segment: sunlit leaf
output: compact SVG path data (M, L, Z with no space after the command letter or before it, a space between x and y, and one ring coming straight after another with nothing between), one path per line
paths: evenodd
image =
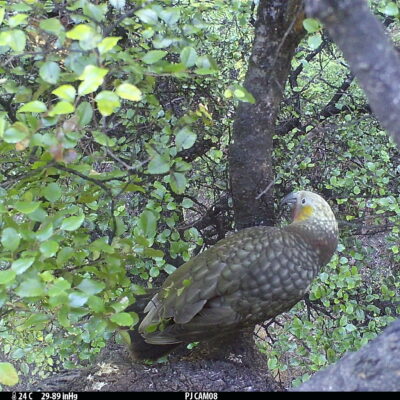
M97 102L97 107L100 112L103 116L108 116L114 113L114 111L120 107L120 101L118 96L114 92L106 90L104 90L97 94L95 98L96 104Z
M12 386L16 385L19 381L18 373L17 372L13 365L7 362L0 362L0 384L2 384L8 386Z
M52 108L48 114L51 116L60 115L69 114L75 111L75 109L74 105L69 102L65 101L60 101Z
M63 85L52 91L53 95L54 94L61 99L72 103L75 99L76 94L76 90L72 85L66 84L68 85Z
M142 94L139 88L136 87L136 86L129 83L123 83L116 88L116 91L117 95L124 99L130 100L133 101L140 101L142 97Z
M122 37L106 37L108 38L104 38L97 46L101 55L113 49L121 38Z
M88 94L93 92L97 90L99 86L103 83L104 79L108 72L108 69L102 68L92 65L87 65L84 70L79 79L83 81L79 86L78 91L80 96Z
M64 219L61 225L61 228L62 230L71 231L77 230L82 224L85 218L83 214L79 216L72 216Z
M46 112L47 110L47 106L43 102L35 100L36 101L32 101L24 105L20 108L19 107L18 112L32 112L37 113Z

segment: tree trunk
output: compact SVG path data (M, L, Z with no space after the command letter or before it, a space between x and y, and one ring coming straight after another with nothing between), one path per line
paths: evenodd
M342 51L344 56L348 62L352 71L366 95L373 112L382 125L387 130L400 148L400 55L386 35L383 26L371 12L365 0L306 0L306 10L308 14L321 20L327 29L331 37Z
M255 104L241 103L238 107L233 129L233 134L229 157L230 175L236 226L237 229L258 225L274 225L273 191L269 191L258 199L255 198L273 181L272 154L272 142L276 121L286 82L289 73L294 52L304 34L302 25L303 15L303 2L298 0L290 0L283 2L279 2L271 0L261 0L258 9L252 53L249 60L249 65L244 84L247 90L252 93L256 100Z
M307 382L294 390L297 391L400 391L400 320L398 320L386 328L382 334L355 353L347 353L341 360L324 370L318 372Z

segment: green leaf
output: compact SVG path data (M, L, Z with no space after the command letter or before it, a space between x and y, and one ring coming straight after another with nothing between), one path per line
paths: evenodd
M19 379L18 374L13 365L7 362L0 362L0 384L8 386L12 386L16 385L19 381Z
M70 247L64 247L58 252L57 257L57 265L60 266L64 265L66 262L74 256L74 249L73 249Z
M37 330L43 330L48 323L48 322L51 318L51 316L47 314L41 313L36 313L38 314L33 314L28 317L21 326L21 327L25 329L29 328Z
M42 191L43 196L49 201L51 202L55 202L61 198L62 192L60 187L57 183L53 182L47 185Z
M41 252L43 257L46 258L52 257L56 254L59 249L59 245L57 241L51 240L47 240L49 241L42 242L39 247L40 252Z
M138 223L139 228L141 229L146 237L153 237L156 235L157 219L156 214L149 210L144 210L140 216Z
M91 93L97 90L99 86L103 84L104 78L108 73L108 69L102 68L92 65L87 65L84 70L79 79L83 81L79 86L78 90L78 94L81 96Z
M145 248L143 252L143 254L145 257L158 258L162 258L164 255L163 251L151 248Z
M90 38L92 36L96 34L96 33L95 29L91 26L86 24L79 24L75 26L72 29L66 33L66 37L70 39L77 40L86 40Z
M1 239L1 243L4 247L6 249L11 251L15 251L18 247L20 243L20 237L19 233L13 228L10 227L6 228L2 231Z
M208 55L205 55L197 57L196 64L199 69L201 69L213 71L217 71L218 69L217 63L216 62L213 57L212 57Z
M239 85L235 85L233 89L233 94L235 98L241 101L246 102L253 104L255 103L255 99L251 93L245 88L244 87Z
M13 281L14 280L16 276L16 272L14 270L10 269L6 270L1 270L0 273L0 284L4 285L9 283Z
M32 278L24 280L20 285L15 291L17 295L23 298L28 297L35 297L44 295L44 286L42 282L38 279Z
M185 67L189 68L195 65L196 65L197 57L197 53L195 49L192 47L188 46L183 48L180 54L180 58L181 62L185 65Z
M8 143L17 143L21 141L26 138L29 134L29 129L24 123L17 121L7 128L4 133L4 141Z
M188 127L185 127L178 131L175 138L175 143L178 151L182 150L183 149L188 149L193 146L197 138L197 135L191 131Z
M157 24L158 20L158 17L156 12L149 8L145 8L140 10L135 13L139 18L144 23L152 25Z
M389 2L384 8L383 13L389 16L397 16L399 13L399 9L395 2Z
M232 89L228 88L224 91L224 97L228 98L232 98L233 97L233 93Z
M13 206L20 212L26 214L32 213L33 212L40 206L41 202L27 201L19 201Z
M159 61L166 56L167 52L168 51L158 50L152 50L148 52L147 52L145 56L143 58L142 56L142 61L147 64L153 64Z
M61 225L61 228L62 230L71 231L77 230L82 224L83 223L85 218L84 215L79 215L81 216L72 216L64 219Z
M60 35L60 33L64 31L64 27L63 26L59 20L55 18L51 18L43 20L42 20L39 25L41 29L49 33L51 33L58 36Z
M119 108L120 106L120 101L118 96L114 92L106 90L104 90L97 94L95 98L99 112L104 116L108 116L113 114L115 110Z
M171 188L174 192L178 194L182 194L185 190L187 182L185 175L181 173L175 172L170 174L170 184Z
M314 50L318 48L321 44L322 43L322 39L320 35L319 34L315 34L315 35L310 36L307 41L308 44L310 48Z
M182 201L181 204L183 208L191 208L193 206L194 202L190 199L185 197Z
M66 84L68 85L63 85L52 91L52 93L61 99L72 103L74 102L76 94L76 90L72 85Z
M186 162L182 160L175 160L174 166L174 170L177 172L185 172L191 169L191 164Z
M278 361L276 357L274 356L270 357L268 357L267 366L270 371L274 370L278 368Z
M115 8L121 10L125 7L126 3L126 0L109 0L110 4Z
M167 8L163 8L159 14L160 18L168 25L172 25L176 24L179 20L180 16L180 12L179 8L175 7L165 7Z
M71 113L75 111L75 109L74 105L69 102L65 101L60 101L54 106L48 114L49 116L62 115Z
M5 13L5 9L1 7L0 8L0 25L2 24L4 19Z
M98 44L102 41L102 36L99 34L92 28L89 32L85 33L80 37L76 39L79 40L79 45L82 49L87 51L96 48ZM67 32L67 36L68 38L68 34Z
M20 108L19 107L18 112L31 112L38 113L45 112L47 111L47 107L44 102L39 101L35 100L37 101L32 101L28 103L27 103Z
M17 274L21 274L27 270L33 263L35 260L35 258L33 257L22 257L12 263L11 268Z
M105 237L98 239L91 243L90 246L90 250L95 251L104 252L108 254L113 254L115 250L114 247L108 244Z
M110 318L110 320L120 326L132 326L134 321L130 313L125 312L121 312L119 313L113 314Z
M98 293L105 289L105 284L102 282L97 281L92 279L83 279L79 285L76 287L79 289L84 293L89 295L93 295Z
M78 117L79 123L80 126L83 127L87 125L91 122L93 115L93 109L90 104L90 103L85 101L80 104L77 108L76 113Z
M24 32L20 30L13 30L11 33L11 40L10 47L16 52L23 52L26 46L26 37Z
M31 213L27 214L27 215L32 221L43 222L45 221L48 216L48 214L40 207L39 206L36 210Z
M218 70L209 68L197 68L193 71L197 74L200 75L210 75L215 74L219 71Z
M127 83L123 83L116 88L116 91L117 95L124 99L130 100L133 101L140 101L142 97L142 93L139 88L138 88L134 85Z
M26 22L25 22L28 17L28 15L26 14L18 14L14 16L13 16L8 19L8 26L9 24L10 28L13 28L21 24L26 24Z
M11 31L2 31L4 32L0 32L0 46L9 46L9 44L11 40Z
M68 295L68 303L70 307L78 308L83 306L87 301L89 296L81 292L75 291Z
M97 131L93 131L92 134L93 137L96 142L104 146L108 146L111 147L115 146L116 142L117 141L113 138L108 137L107 135L102 132Z
M163 269L169 274L172 274L177 268L174 266L170 264L166 264Z
M117 44L121 37L106 37L108 38L104 38L97 46L101 55L113 49Z
M305 29L308 33L314 33L320 30L321 29L321 25L318 20L311 18L307 18L303 20L303 25Z
M100 297L91 295L93 296L90 296L87 303L91 310L95 312L96 313L100 313L105 311L105 307L104 302Z
M163 174L168 172L170 168L169 159L167 155L162 155L156 154L149 163L147 172L150 174Z
M3 116L1 117L0 118L0 138L3 138L5 130L7 126L7 124L6 120L4 116Z
M55 62L51 61L45 63L40 67L39 72L40 77L46 82L50 83L51 84L56 84L58 81L60 74L60 69L59 65Z
M86 2L83 2L83 7L84 14L88 16L92 19L98 22L102 22L105 18L105 14L106 14L108 8L107 4L94 4L91 2Z
M58 296L64 293L71 288L71 284L66 280L63 278L57 278L52 286L49 287L48 293L49 297L53 297Z

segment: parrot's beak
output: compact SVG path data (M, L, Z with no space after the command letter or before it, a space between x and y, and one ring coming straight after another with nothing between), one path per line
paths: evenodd
M297 211L297 207L298 193L296 192L292 192L287 195L281 200L280 205L281 207L287 204L288 205L289 205L292 215L292 219L294 219L296 215Z
M296 205L298 196L297 197L297 192L293 192L287 195L281 200L280 205L282 206L286 204L289 204L292 208Z

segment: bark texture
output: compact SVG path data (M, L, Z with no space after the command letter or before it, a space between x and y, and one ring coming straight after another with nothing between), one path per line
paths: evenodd
M358 80L366 95L373 112L382 125L389 133L395 142L400 146L400 55L388 38L385 34L383 25L374 17L365 0L305 0L307 15L320 19L328 30L329 34L342 51L344 56L348 62L352 71Z
M269 191L260 198L256 199L273 179L272 160L272 141L277 117L285 85L291 65L291 60L297 46L304 34L302 25L303 15L303 2L298 0L279 1L273 0L260 0L255 28L255 36L244 86L252 93L256 100L255 104L241 103L238 107L233 129L233 134L229 157L230 175L236 226L237 229L258 225L273 225L273 191Z

